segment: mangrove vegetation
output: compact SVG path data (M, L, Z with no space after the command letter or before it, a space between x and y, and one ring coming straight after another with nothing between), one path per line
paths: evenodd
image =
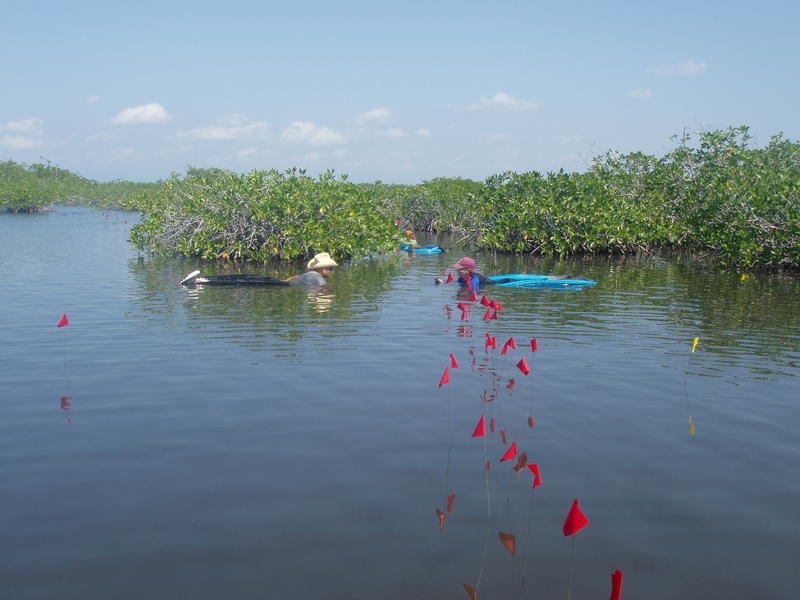
M122 208L141 211L143 220L132 229L131 239L139 249L197 257L236 260L292 260L327 250L342 259L392 251L401 240L395 221L430 234L452 233L479 250L543 255L620 254L674 250L711 258L731 268L800 268L800 144L776 134L763 148L754 146L747 126L676 137L673 151L659 157L637 152L624 154L611 151L594 158L585 172L501 172L481 182L457 178L438 178L415 185L353 182L330 171L313 179L300 169L260 171L240 174L221 169L188 168L185 175L174 174L166 181L147 184L93 182L48 164L27 166L0 162L0 210L39 210L51 203L81 203L101 208Z

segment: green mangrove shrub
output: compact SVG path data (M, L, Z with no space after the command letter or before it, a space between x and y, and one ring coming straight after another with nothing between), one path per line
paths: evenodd
M303 170L291 169L287 171L253 171L245 175L226 173L210 178L194 177L166 182L158 194L144 199L143 220L132 229L131 240L139 248L159 252L177 252L187 256L265 261L273 259L289 260L306 257L321 251L331 252L338 260L395 250L400 240L399 231L370 191L347 181L346 175L337 179L331 170L315 179L307 176Z

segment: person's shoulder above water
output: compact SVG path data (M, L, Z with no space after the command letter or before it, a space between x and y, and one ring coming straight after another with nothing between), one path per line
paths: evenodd
M306 272L289 280L290 285L324 285L328 276L332 273L332 269L338 265L326 251L315 255L308 263Z

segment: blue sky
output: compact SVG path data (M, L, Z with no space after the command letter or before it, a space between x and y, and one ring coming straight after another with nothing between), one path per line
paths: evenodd
M748 124L759 146L781 131L790 139L800 139L800 86L798 82L800 3L794 2L502 2L365 2L149 1L0 1L2 67L0 71L0 160L39 162L42 158L91 178L154 181L191 166L228 168L238 172L297 166L316 173L332 168L354 180L414 183L440 176L479 179L504 171L584 170L593 156L609 149L663 154L672 148L671 135Z

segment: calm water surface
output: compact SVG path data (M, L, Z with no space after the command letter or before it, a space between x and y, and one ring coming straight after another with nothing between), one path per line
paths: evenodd
M613 570L623 570L627 598L795 598L800 580L800 437L800 284L796 278L757 274L749 279L652 257L564 261L477 256L484 272L576 273L599 282L596 287L575 292L488 289L504 306L497 320L484 321L480 305L462 322L453 285L435 287L432 279L461 255L395 257L346 265L334 272L329 293L311 294L292 288L181 288L175 283L198 263L139 255L126 240L134 215L64 207L43 215L0 215L0 390L0 459L3 559L0 563L0 597L12 599L190 598L279 599L467 598L462 584L477 586L480 598L566 598L571 572L573 599L607 597ZM542 485L532 496L530 471L514 475L499 430L541 468ZM592 523L574 538L564 538L560 529L574 497ZM469 437L482 413L497 424L485 440ZM459 361L448 386L437 386L451 352ZM498 531L516 535L515 557L499 543ZM437 508L445 513L450 494L456 498L440 532ZM498 351L484 352L485 333L496 335ZM523 356L533 367L527 378L513 366ZM505 357L498 352L512 334L519 345ZM243 270L284 277L291 273L251 266ZM531 354L529 339L538 339L539 352ZM55 327L64 312L71 326ZM212 263L204 271L226 272Z

